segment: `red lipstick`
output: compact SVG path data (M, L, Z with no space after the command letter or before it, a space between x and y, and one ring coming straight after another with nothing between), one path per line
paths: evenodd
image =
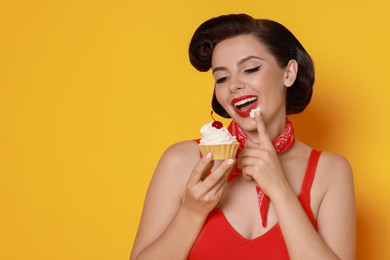
M231 105L232 105L235 111L239 116L243 117L247 117L250 115L250 111L258 107L258 102L259 100L257 96L253 95L247 95L236 98L231 101Z

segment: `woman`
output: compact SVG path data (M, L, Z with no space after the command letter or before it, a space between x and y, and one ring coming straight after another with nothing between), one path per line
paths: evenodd
M197 141L181 142L170 147L161 158L150 184L137 236L133 248L131 259L355 259L355 211L353 181L351 167L344 157L328 152L319 152L294 138L292 122L286 119L288 115L302 112L310 101L314 79L313 64L308 54L293 34L280 24L270 20L256 19L244 14L215 17L205 22L197 29L190 43L189 54L192 65L200 71L207 71L211 68L215 83L212 106L215 112L232 120L229 130L239 129L243 136L237 136L242 145L237 158L223 161L213 161L212 154L200 158ZM251 109L261 107L253 118L249 116ZM281 141L280 148L275 140Z

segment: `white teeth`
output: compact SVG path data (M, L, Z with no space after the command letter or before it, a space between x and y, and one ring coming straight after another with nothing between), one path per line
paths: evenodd
M240 106L253 101L257 100L257 99L256 97L252 97L252 98L245 99L238 102L234 104L235 107Z

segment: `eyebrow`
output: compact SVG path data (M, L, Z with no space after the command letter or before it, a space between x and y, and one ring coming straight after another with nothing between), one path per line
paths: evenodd
M252 56L248 56L242 59L237 62L237 66L239 66L246 62L247 61L252 59L256 59L263 60L263 59L257 56L256 56L250 55ZM217 67L212 70L212 73L214 73L218 71L225 70L227 70L226 67L220 66L222 67Z

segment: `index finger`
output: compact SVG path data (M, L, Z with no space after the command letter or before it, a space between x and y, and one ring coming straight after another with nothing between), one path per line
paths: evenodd
M265 126L265 124L262 115L260 111L257 111L254 118L256 122L256 125L259 138L260 145L265 146L272 146L272 143L268 134L268 132Z
M187 183L188 185L193 186L197 184L203 177L205 174L211 170L214 164L213 157L211 153L209 153L205 155L207 156L203 156L197 164L196 164L191 173Z

